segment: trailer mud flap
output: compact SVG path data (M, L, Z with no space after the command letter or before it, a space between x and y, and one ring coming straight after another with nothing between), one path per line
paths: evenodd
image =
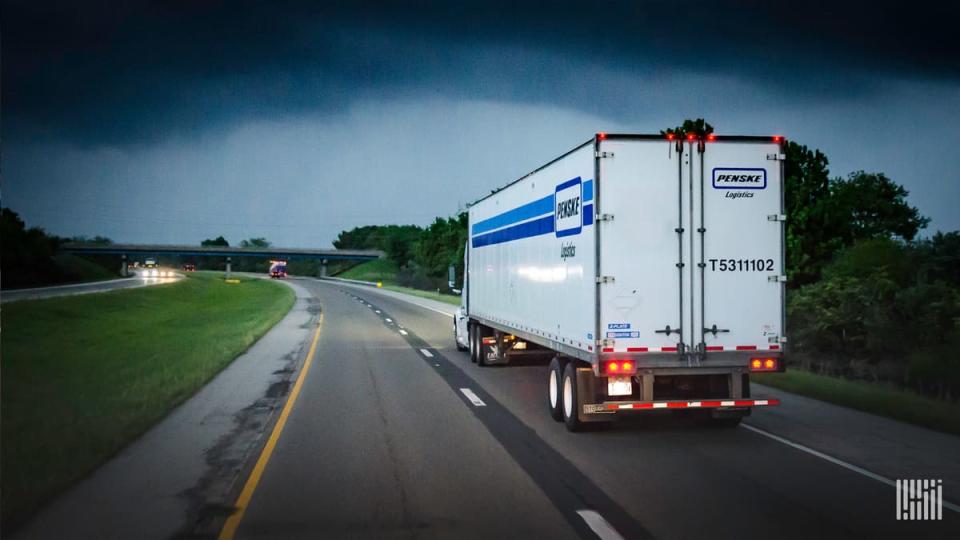
M595 401L599 396L597 392L598 380L593 373L593 369L588 367L578 367L576 371L577 375L577 392L582 402ZM578 417L581 422L598 422L613 421L614 411L605 409L602 404L598 410L595 404L584 404L578 408Z

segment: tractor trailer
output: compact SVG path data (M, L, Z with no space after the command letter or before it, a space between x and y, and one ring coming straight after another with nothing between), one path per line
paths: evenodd
M777 405L778 401L751 395L750 372L783 372L785 346L785 226L783 182L784 144L783 137L600 134L552 161L469 206L469 227L461 305L454 318L454 338L477 365L504 364L519 356L540 355L550 359L543 392L551 416L576 432L587 423L608 421L633 412L684 409L723 425L735 425L755 407Z

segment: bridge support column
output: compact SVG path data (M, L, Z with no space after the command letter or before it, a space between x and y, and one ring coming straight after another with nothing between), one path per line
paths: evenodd
M231 277L231 262L232 258L231 257L227 257L226 262L226 279L230 279Z
M121 256L121 264L120 273L121 277L129 277L127 258L126 254L121 255Z
M326 259L322 259L321 262L319 272L319 277L324 278L328 276L328 260Z

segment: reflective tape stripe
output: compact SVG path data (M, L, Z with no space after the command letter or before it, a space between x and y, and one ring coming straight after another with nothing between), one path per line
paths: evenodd
M756 406L771 406L780 404L779 400L775 399L759 399L757 400L724 400L690 401L691 402L679 401L649 402L609 402L602 405L608 410L647 409L701 408L737 407Z

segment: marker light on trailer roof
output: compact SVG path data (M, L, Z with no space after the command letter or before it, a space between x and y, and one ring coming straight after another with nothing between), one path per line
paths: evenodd
M668 133L666 136L668 140L673 140L674 138L674 134L672 133Z
M783 137L779 135L777 135L773 137L773 141L778 143L782 141Z
M597 134L598 139L600 140L604 140L607 138L607 134L603 132L601 132Z
M687 140L691 141L695 140L696 137L695 134L688 134L687 136Z
M712 133L708 135L707 138L710 141L714 141L716 140L716 136Z

